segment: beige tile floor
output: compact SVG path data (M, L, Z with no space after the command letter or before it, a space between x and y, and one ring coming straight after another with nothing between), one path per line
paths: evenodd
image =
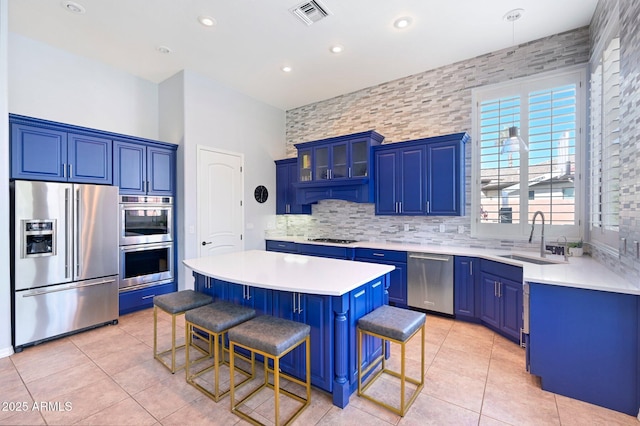
M172 375L154 359L152 354L153 340L152 309L120 317L119 325L103 327L39 345L0 360L0 425L63 425L76 424L99 425L241 425L247 423L230 413L228 396L216 404L184 381L184 372ZM636 418L541 390L538 379L525 372L523 349L481 326L428 315L426 339L426 385L403 419L353 394L345 410L332 406L330 396L314 389L312 393L312 403L296 421L296 425L506 425L544 425L638 425ZM259 416L272 414L273 398L267 395L251 402L250 408ZM410 343L408 369L419 372L419 340ZM169 342L170 329L168 317L161 316L161 342ZM388 380L379 384L386 390L392 389L395 384Z

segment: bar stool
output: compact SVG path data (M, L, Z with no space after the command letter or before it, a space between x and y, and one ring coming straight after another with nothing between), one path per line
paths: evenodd
M176 350L184 347L185 345L176 346L176 318L189 310L205 305L209 304L213 301L212 297L202 293L191 290L184 290L153 297L154 307L154 358L159 361L173 373L183 368L184 365L176 367ZM157 347L157 319L158 309L159 309L172 316L172 335L171 348L159 353ZM171 351L171 363L170 365L161 357ZM211 355L199 347L195 346L201 352L206 355L197 360L201 360ZM191 344L190 340L184 344ZM208 346L211 347L211 341Z
M358 320L357 330L358 358L358 395L370 400L386 408L399 415L404 416L424 385L424 376L425 358L424 354L425 322L426 317L424 313L383 305ZM384 374L387 374L400 379L400 404L399 408L386 403L365 393L374 382ZM408 341L417 334L421 329L421 373L420 380L406 376L405 367L405 361L406 355L405 346ZM382 353L362 371L362 335L369 335L382 339ZM385 362L387 355L386 342L389 341L399 344L401 349L401 365L399 373L386 368ZM406 381L417 386L415 391L405 404ZM381 363L383 368L365 380L365 376L373 369L377 368Z
M225 354L229 352L225 345L225 338L229 329L254 317L256 313L254 309L249 308L223 301L219 301L186 312L185 316L186 324L186 341L204 332L212 338L213 364L194 373L191 372L189 353L189 345L186 346L186 381L217 402L228 393L230 389L220 392L219 379L219 365L230 365L225 358ZM199 383L195 379L213 370L214 379L213 392ZM243 357L251 366L251 373L238 368L238 370L247 377L240 385L255 377L255 356L249 358ZM222 357L220 357L220 346L222 350Z
M311 396L310 365L310 326L305 324L266 315L257 317L230 329L228 333L229 341L231 380L230 386L231 400L231 411L251 423L261 425L260 421L241 411L240 407L266 387L273 389L275 396L275 425L280 426L280 393L303 403L284 424L287 425L294 421L310 403ZM243 348L264 357L264 382L241 400L236 402L234 378L236 348ZM280 358L304 343L305 345L306 357L306 381L302 381L280 371ZM306 399L280 387L281 377L305 387L306 391ZM269 383L269 373L273 373L273 384ZM269 361L273 362L273 367L269 368Z

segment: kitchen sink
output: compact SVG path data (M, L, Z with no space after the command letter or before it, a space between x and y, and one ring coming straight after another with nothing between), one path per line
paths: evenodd
M541 265L561 264L566 263L561 261L552 260L536 257L531 257L522 255L514 254L510 254L508 255L500 255L499 257L506 258Z

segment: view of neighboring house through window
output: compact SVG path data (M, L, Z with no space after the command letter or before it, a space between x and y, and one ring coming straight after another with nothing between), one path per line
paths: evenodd
M474 190L472 221L477 234L499 237L504 236L518 237L529 235L533 215L539 210L545 215L545 230L551 235L564 235L570 238L579 238L582 213L579 182L582 174L579 147L582 139L581 126L584 114L584 67L524 79L511 83L474 90ZM518 128L522 143L514 142L509 131L510 126Z

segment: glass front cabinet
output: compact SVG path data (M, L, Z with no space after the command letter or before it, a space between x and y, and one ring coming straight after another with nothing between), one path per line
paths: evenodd
M373 166L371 147L380 144L385 137L373 131L359 133L304 143L294 145L298 150L299 181L297 187L300 198L305 203L315 202L321 199L332 198L358 202L373 202L373 195L369 195L373 190Z

